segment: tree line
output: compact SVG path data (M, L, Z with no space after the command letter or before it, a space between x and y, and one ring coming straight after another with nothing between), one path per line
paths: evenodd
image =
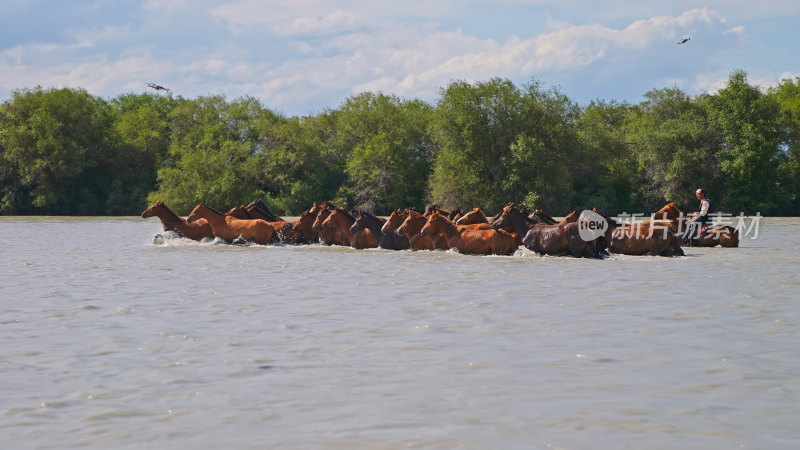
M800 215L800 78L785 80L767 91L750 84L742 70L730 74L725 87L714 93L692 96L677 88L652 89L639 104L600 100L581 106L556 88L546 88L536 80L521 86L500 78L475 83L452 81L433 103L371 92L350 96L338 108L303 117L286 117L248 96L232 100L217 95L188 99L181 96L127 93L111 99L98 98L81 89L38 88L18 90L0 106L0 214L129 215L140 213L148 204L160 199L184 214L200 201L223 208L260 198L279 214L296 215L315 201L326 200L384 215L396 208L432 203L447 208L479 206L492 213L510 201L530 209L539 208L558 216L587 206L610 212L650 212L670 201L685 210L695 210L694 189L704 186L718 210L767 215Z

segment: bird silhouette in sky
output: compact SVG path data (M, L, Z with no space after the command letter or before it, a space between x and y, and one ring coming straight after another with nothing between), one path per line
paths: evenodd
M164 87L156 84L154 83L146 83L149 87L154 89L157 91L165 91L169 92L171 90L169 89Z
M677 44L680 45L687 43L691 38L690 36L686 37L685 37L678 41Z

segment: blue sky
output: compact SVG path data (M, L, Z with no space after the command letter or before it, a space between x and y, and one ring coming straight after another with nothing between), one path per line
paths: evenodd
M732 70L745 69L751 82L768 88L784 78L800 77L800 2L793 0L730 0L651 2L644 1L510 0L478 1L457 0L388 2L361 0L322 1L316 0L271 1L259 0L74 0L70 1L4 0L0 5L0 102L9 98L14 90L35 87L80 87L106 99L125 93L147 91L146 81L158 83L185 97L218 94L231 98L255 96L267 107L287 115L308 115L339 106L349 95L369 91L434 101L451 80L482 81L494 77L507 78L520 85L535 79L583 104L595 99L639 102L649 89L676 86L693 95L721 88ZM675 44L683 36L692 36L686 45Z

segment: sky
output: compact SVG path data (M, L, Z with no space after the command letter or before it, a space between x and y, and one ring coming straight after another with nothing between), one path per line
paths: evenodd
M360 0L321 1L219 0L3 0L0 4L0 102L9 99L14 91L40 86L80 88L107 99L128 93L153 92L145 83L151 82L170 88L172 93L187 98L221 94L230 100L245 96L258 98L264 106L287 116L304 116L339 107L349 96L367 91L435 102L448 84L458 79L473 83L497 77L508 79L520 86L533 81L558 90L581 105L594 100L640 102L649 90L675 86L693 95L721 89L732 71L744 69L750 82L768 89L782 79L800 77L800 0L616 1L542 0L406 0L400 1ZM692 38L683 45L676 44L683 37Z

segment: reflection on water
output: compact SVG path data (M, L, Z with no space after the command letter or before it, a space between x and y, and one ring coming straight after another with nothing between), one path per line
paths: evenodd
M0 218L2 236L0 352L0 442L35 447L113 446L142 447L333 447L606 448L695 447L794 448L799 444L800 402L800 308L798 219L762 219L758 240L744 239L741 249L690 249L683 258L616 257L603 261L536 256L524 250L511 257L466 256L451 252L398 252L317 246L232 246L213 242L197 243L166 235L162 243L152 244L159 222L130 218Z

